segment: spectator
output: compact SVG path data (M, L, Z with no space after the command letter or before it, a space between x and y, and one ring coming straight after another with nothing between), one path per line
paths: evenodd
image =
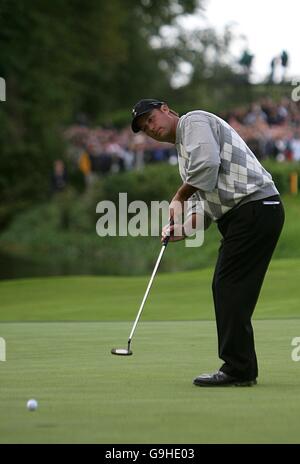
M86 152L88 151L83 151L80 156L78 164L80 170L84 176L85 181L85 185L88 186L92 183L91 170L91 161L88 153Z
M59 159L55 160L51 177L51 181L52 193L61 192L66 189L67 183L67 174L65 166L63 161Z
M99 127L92 129L83 124L78 118L77 124L68 128L65 132L65 136L69 143L67 151L67 155L75 167L79 167L85 177L87 186L102 174L113 173L133 169L139 170L149 163L161 161L176 165L178 155L173 153L171 144L165 146L143 134L133 135L128 126L120 131L112 127ZM258 101L251 104L250 108L239 106L223 117L238 133L255 152L259 160L269 157L279 160L299 159L298 152L299 136L294 134L300 126L300 102L295 102L288 98L282 98L280 102L276 103L269 97L263 97Z
M104 143L101 143L98 137L93 134L91 138L88 142L87 149L90 158L91 164L91 169L93 173L105 175L110 172L112 164L112 160L111 156L105 152L105 147Z
M253 103L250 108L250 110L246 115L244 119L244 123L247 125L252 125L258 122L266 122L267 120L267 116L259 104L255 103Z
M295 134L293 138L291 139L289 144L292 155L292 160L295 161L300 161L300 131L298 130Z

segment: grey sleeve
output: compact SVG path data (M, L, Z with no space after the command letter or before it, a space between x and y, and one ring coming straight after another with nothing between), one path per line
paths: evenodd
M202 203L199 199L196 194L193 194L188 200L187 204L188 204L187 214L187 218L193 214L197 214L203 216L203 224L204 230L207 230L211 224L212 223L212 219L205 213Z
M216 187L220 162L220 145L210 124L209 120L202 119L198 120L190 120L188 119L185 124L183 135L183 145L188 155L189 160L187 168L187 172L186 183L187 183L203 191L212 191Z

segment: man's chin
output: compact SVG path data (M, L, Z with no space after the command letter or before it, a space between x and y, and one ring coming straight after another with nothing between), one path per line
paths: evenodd
M160 142L166 142L167 140L167 135L164 131L160 131L155 137L156 140Z
M159 142L163 142L164 140L162 139L164 138L159 135L157 133L156 135L152 135L151 138Z

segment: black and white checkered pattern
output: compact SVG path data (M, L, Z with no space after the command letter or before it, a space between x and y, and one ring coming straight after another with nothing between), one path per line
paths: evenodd
M184 183L189 176L189 169L191 169L190 155L185 146L186 145L180 136L182 132L191 134L191 131L197 131L197 121L201 112L201 122L206 118L207 128L213 132L214 140L217 140L216 149L218 149L218 153L220 164L215 168L218 169L217 182L216 186L212 191L208 191L200 189L194 194L193 199L200 201L204 210L205 214L215 221L219 219L227 212L239 203L246 197L256 194L257 198L264 198L278 193L271 176L263 167L241 137L223 120L212 114L200 111L195 111L183 116L179 122L177 144L180 174ZM201 142L206 143L206 141L199 140L199 157L203 158L201 149ZM201 179L201 171L199 172L199 179ZM205 163L202 158L200 162ZM199 185L201 185L201 180L199 180Z

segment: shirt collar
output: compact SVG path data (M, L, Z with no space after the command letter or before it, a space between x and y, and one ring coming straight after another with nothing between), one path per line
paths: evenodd
M179 144L181 141L181 127L182 121L184 117L185 116L183 116L179 118L176 129L176 142L174 143Z

